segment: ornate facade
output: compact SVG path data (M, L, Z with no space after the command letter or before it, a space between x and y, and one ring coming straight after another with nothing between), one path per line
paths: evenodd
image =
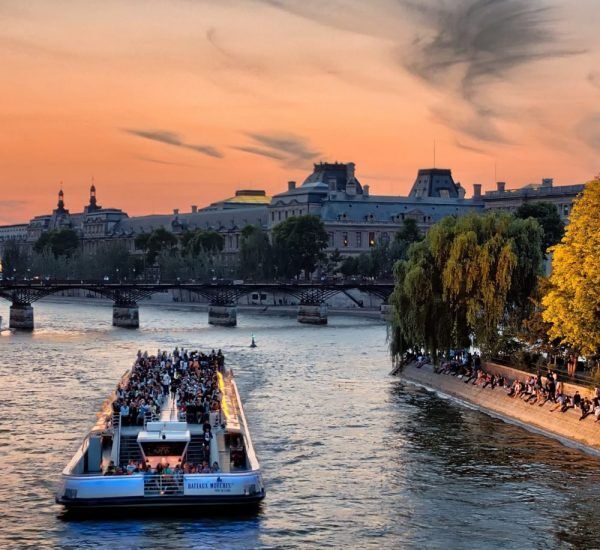
M240 190L235 196L213 203L202 209L192 206L188 213L176 209L170 214L151 215L130 217L126 212L116 208L104 208L98 204L94 184L90 189L89 203L78 214L67 210L63 190L59 192L57 207L49 214L34 217L28 224L0 226L0 253L8 241L16 242L21 246L30 248L44 232L57 229L70 228L80 234L83 250L91 252L111 242L123 242L132 253L141 253L134 245L136 235L162 227L176 234L200 228L218 231L225 239L225 254L234 256L239 252L241 230L248 225L257 225L267 231L291 216L310 214L321 217L329 236L328 251L338 250L344 255L354 255L368 250L379 242L391 240L406 219L414 219L421 230L425 230L445 216L462 215L487 209L514 210L525 201L546 200L557 205L562 216L567 218L574 198L584 189L583 185L554 187L551 180L544 180L540 186L532 185L508 192L500 182L496 191L481 194L481 185L474 184L472 198L466 198L465 189L453 179L450 169L420 169L408 197L371 195L369 186L360 182L356 176L354 163L318 163L300 186L290 180L287 190L270 198L262 190Z

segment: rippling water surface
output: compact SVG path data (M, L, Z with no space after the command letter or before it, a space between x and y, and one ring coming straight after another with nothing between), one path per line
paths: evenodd
M377 321L350 317L331 317L328 327L299 326L293 318L240 314L237 329L208 327L206 313L187 306L143 306L140 311L142 327L139 331L112 328L110 307L94 303L39 303L35 305L37 330L31 335L0 335L0 547L47 546L81 548L203 547L238 548L270 547L503 548L600 547L598 460L417 389L389 376L385 326ZM97 409L140 349L175 348L222 348L235 372L267 488L267 497L259 513L248 517L190 517L70 521L52 499L59 474L94 420ZM258 349L248 348L252 332L256 335ZM2 303L0 314L8 318L8 308Z

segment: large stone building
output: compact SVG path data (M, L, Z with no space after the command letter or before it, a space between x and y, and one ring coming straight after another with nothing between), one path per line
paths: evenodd
M546 200L556 204L563 217L568 216L573 200L583 189L583 185L552 187L552 180L544 180L540 186L532 185L508 192L500 182L496 191L481 194L481 185L474 183L472 197L467 199L464 187L454 180L450 170L434 168L420 170L408 196L391 196L371 195L369 186L360 182L356 176L354 163L318 163L300 186L290 180L287 190L270 198L261 190L240 190L233 196L200 209L193 205L187 213L176 209L172 213L130 217L118 208L104 208L97 203L95 186L91 185L89 202L81 212L71 213L66 207L64 192L60 191L56 208L49 214L34 217L28 224L0 226L0 254L8 241L29 249L45 231L70 227L80 235L83 249L90 252L111 242L123 242L132 253L143 253L135 248L135 236L162 227L176 234L199 228L216 230L225 237L225 255L234 256L239 252L241 230L248 225L260 226L266 231L291 216L311 214L321 217L329 236L329 251L338 250L344 255L354 255L366 251L380 242L390 241L406 219L413 219L423 231L447 215L460 215L490 209L513 210L525 201Z
M497 182L497 186L496 190L486 192L484 198L485 209L503 210L511 213L524 203L540 201L549 202L556 205L559 213L563 220L567 221L574 200L584 189L586 185L582 184L554 187L552 178L545 178L538 184L529 184L521 188L508 190L507 191L505 182Z

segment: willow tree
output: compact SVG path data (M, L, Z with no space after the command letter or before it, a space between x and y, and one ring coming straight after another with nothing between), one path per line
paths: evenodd
M522 320L529 312L529 295L533 292L542 263L541 244L542 233L539 225L534 219L520 220L506 214L489 214L446 218L431 228L424 241L411 247L406 261L398 262L395 269L396 286L391 299L393 310L391 351L396 357L406 349L422 349L436 358L451 348L462 348L472 343L488 355L495 354L501 341L500 333L511 323Z
M551 324L549 333L552 338L559 338L563 344L569 346L575 351L589 357L600 354L600 176L588 183L582 195L574 204L564 237L559 244L550 249L553 255L550 289L541 301L545 309L542 314L544 321Z

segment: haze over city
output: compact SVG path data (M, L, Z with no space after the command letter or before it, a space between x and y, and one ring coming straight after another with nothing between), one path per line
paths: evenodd
M586 182L597 173L600 144L600 50L596 35L600 20L597 0L562 1L520 0L394 1L230 0L218 1L33 1L0 3L0 59L4 76L0 81L0 189L0 223L23 222L54 207L61 181L68 206L78 211L85 202L93 176L102 202L134 214L169 211L218 200L241 188L261 188L272 194L283 190L288 179L303 179L317 160L355 161L364 182L377 194L406 194L419 167L432 166L435 140L437 166L448 167L469 192L474 181L491 190L495 177L515 187L550 176L560 185Z

